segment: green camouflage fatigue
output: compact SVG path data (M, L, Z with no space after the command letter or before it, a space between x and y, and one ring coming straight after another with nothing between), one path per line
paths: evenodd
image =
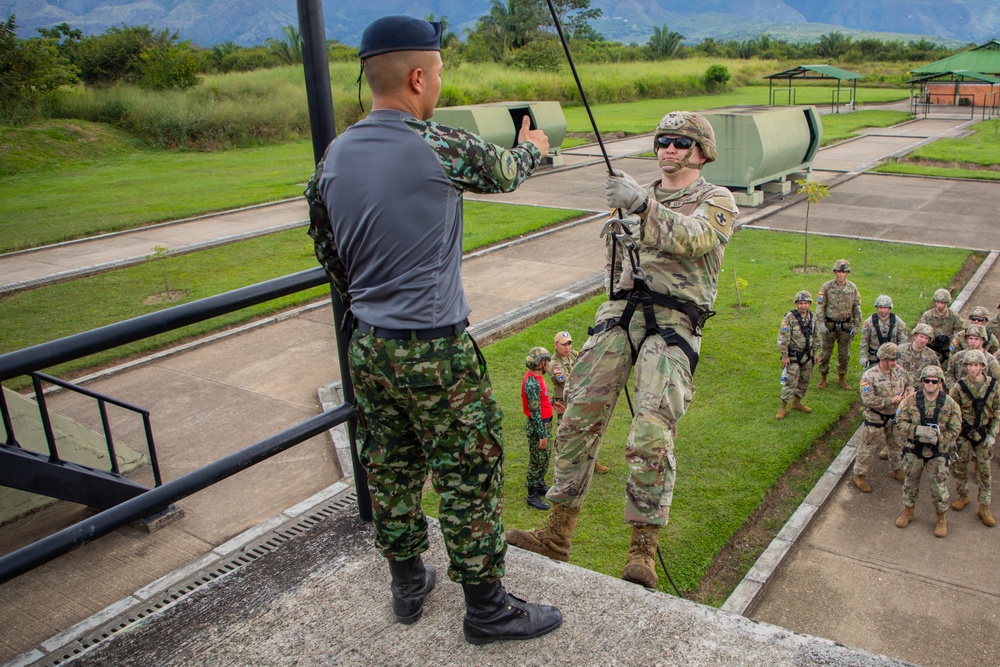
M956 384L958 380L963 378L967 375L965 370L967 353L971 350L966 349L955 352L949 359L945 376L946 387L950 390ZM988 376L993 378L1000 379L1000 362L992 354L984 354L987 363L984 368L984 373Z
M976 464L976 476L979 489L978 502L989 506L991 501L991 468L994 444L1000 427L1000 381L987 377L977 385L966 376L965 383L971 394L966 392L957 382L949 394L961 408L963 424L963 433L958 436L958 461L953 465L952 474L956 481L956 493L960 496L968 496L968 466L970 459L974 459ZM974 401L985 399L980 420L980 432L975 431L976 415ZM994 386L987 399L986 394L991 382Z
M935 352L926 346L917 351L915 347L915 342L910 342L899 346L900 356L897 363L897 367L901 367L908 373L908 386L914 390L922 390L921 372L926 366L938 364L938 358Z
M947 362L948 357L948 351L951 344L951 338L956 332L965 328L965 322L960 316L949 308L942 315L938 315L933 307L923 313L918 322L926 324L933 328L935 336L931 341L931 345L935 345L935 351L941 363Z
M821 330L822 340L822 351L819 370L822 375L826 375L830 369L830 361L835 344L838 349L838 375L846 375L848 368L850 349L852 337L861 328L861 296L855 284L849 280L840 286L834 278L821 285L817 298L816 315Z
M876 355L878 349L882 343L889 342L894 343L901 348L907 341L907 326L904 321L892 312L884 321L876 313L864 319L861 330L860 345L860 358L862 365L866 368L876 365L878 361ZM895 319L890 336L890 318Z
M524 383L524 392L528 402L530 417L526 420L525 431L529 447L529 462L526 478L526 485L529 490L536 488L544 483L550 460L551 444L551 419L547 421L543 420L541 413L541 386L536 375L529 374ZM549 439L549 443L545 449L540 448L540 439Z
M787 368L786 381L781 390L781 401L789 401L804 397L808 388L813 368L814 356L818 354L821 342L813 313L809 310L803 318L803 323L810 332L808 337L799 324L796 309L788 312L783 318L778 335L778 346L783 360L786 356L790 360Z
M684 415L694 393L690 361L678 345L668 345L661 335L646 336L646 324L640 308L629 323L628 334L618 325L590 336L580 352L569 387L564 391L568 406L558 426L554 483L547 496L550 501L572 508L581 507L591 481L604 430L633 367L630 337L639 350L634 366L634 399L636 412L625 448L630 471L626 486L625 520L631 524L664 526L668 521L675 477L674 439L677 421ZM700 178L681 190L670 192L659 188L659 180L647 186L650 210L639 224L638 239L640 262L652 291L690 302L707 311L715 302L719 269L738 212L731 193ZM701 339L685 314L657 304L653 308L658 326L672 329L697 353ZM609 238L608 262L615 267L615 289L628 291L633 286L631 266L619 243L616 255ZM626 305L625 300L609 300L596 313L596 324L619 319Z
M907 389L907 373L898 366L886 372L877 364L864 372L860 381L860 395L864 409L861 441L857 449L854 471L855 476L868 475L873 456L884 446L888 449L890 469L894 471L902 467L901 456L903 447L901 439L895 428L895 413L896 405L890 400L895 396L901 396Z
M950 350L952 354L962 350L969 349L969 345L967 339L968 333L966 328L954 334L951 341ZM994 334L988 332L989 338L985 345L981 348L987 353L994 356L1000 349L1000 342Z
M948 508L949 493L947 488L948 470L947 453L955 446L957 437L961 429L961 410L956 402L947 396L937 421L940 431L940 439L936 448L912 442L915 427L924 424L924 419L917 405L916 392L909 395L900 403L896 417L899 436L908 440L904 453L904 471L906 479L903 485L903 502L906 507L914 507L919 494L920 481L926 467L929 474L929 483L933 502L937 513L944 513ZM924 412L928 420L934 415L935 403L926 398Z
M555 352L550 363L549 371L549 375L552 381L551 385L552 397L552 402L563 402L564 392L566 384L570 378L571 372L577 361L578 353L573 349L566 357L561 357Z
M357 399L361 459L365 462L375 518L377 548L388 560L402 561L427 550L427 526L421 503L422 491L428 468L440 500L439 517L450 560L449 575L457 583L477 583L503 576L506 542L501 521L503 477L502 411L495 400L484 361L468 333L425 341L387 339L354 331L349 349L349 361Z
M989 319L986 325L987 330L988 334L992 337L1000 336L1000 312L998 314Z

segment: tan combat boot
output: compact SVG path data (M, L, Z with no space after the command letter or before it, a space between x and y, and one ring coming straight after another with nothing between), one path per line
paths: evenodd
M781 420L785 418L788 413L787 406L787 401L782 400L781 405L775 417L776 420Z
M537 553L562 562L568 562L572 536L578 519L580 508L569 508L559 504L553 504L547 523L542 528L526 531L511 529L505 532L508 544Z
M841 389L850 391L852 388L846 381L844 375L838 375L838 385Z
M828 374L825 373L821 374L821 378L817 386L818 389L822 389L826 388L827 384L827 375Z
M598 474L604 474L606 473L611 469L605 465L598 461L595 462L594 472Z
M947 528L946 513L942 512L936 514L936 524L934 534L937 537L945 537L947 534Z
M954 511L960 511L964 509L970 502L970 498L966 495L962 493L956 500L951 503L951 509Z
M896 519L895 525L900 528L906 528L914 516L914 507L904 507L904 512Z
M873 490L867 482L865 475L858 475L854 477L854 483L863 493L869 493Z
M979 508L978 515L981 519L985 526L989 527L993 527L995 524L995 520L992 516L990 512L989 506L981 503Z
M792 409L800 411L804 413L811 413L812 409L807 406L802 404L799 397L794 397L791 407Z
M890 472L890 477L901 483L905 481L906 477L905 473L900 469L895 469Z
M633 525L631 541L627 563L624 568L622 579L642 585L648 588L655 589L659 578L656 573L654 556L656 551L660 527L651 525Z

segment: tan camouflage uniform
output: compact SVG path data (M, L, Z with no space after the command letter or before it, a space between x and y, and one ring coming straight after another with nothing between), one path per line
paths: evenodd
M846 375L848 368L852 331L857 332L861 325L861 297L856 285L849 280L840 286L834 279L822 284L817 297L816 318L826 329L826 333L822 334L822 353L819 368L820 373L824 375L828 374L834 345L838 346L838 375Z
M934 402L925 400L924 415L920 414L916 398L923 388L907 397L900 403L896 418L896 427L901 438L907 438L907 443L904 449L904 471L906 479L903 485L903 503L905 507L913 508L918 498L920 481L926 467L929 474L929 484L936 513L943 514L948 508L949 493L947 488L948 468L947 454L955 446L957 437L961 429L961 409L955 401L948 396L936 421L940 430L940 439L936 447L913 442L915 427L923 424L933 416L935 409Z
M810 311L802 318L806 329L812 329L809 338L797 322L797 309L787 312L783 319L778 333L778 345L782 358L789 357L785 384L781 390L781 401L793 401L796 397L803 398L807 391L812 373L814 356L818 355L821 342L814 314Z
M974 458L976 465L976 476L979 489L978 499L980 504L989 506L991 501L991 465L995 441L1000 427L1000 381L986 376L978 386L966 377L965 384L971 395L957 383L951 388L950 395L961 408L963 424L962 431L957 440L958 458L953 467L952 474L956 481L956 492L960 497L968 495L968 465L970 460ZM980 421L980 433L974 429L976 419L975 400L984 401ZM987 391L992 382L994 386L987 399Z
M680 347L667 344L661 335L646 336L646 324L640 307L631 320L627 334L619 325L588 337L573 369L572 383L565 391L567 409L558 424L554 482L546 498L569 508L580 508L589 487L603 434L619 396L633 368L631 342L639 347L634 366L635 414L625 450L630 472L626 485L625 520L632 524L662 526L667 524L675 477L674 438L676 424L686 411L694 393L690 361ZM651 208L640 225L638 236L640 263L652 291L695 303L700 309L712 309L717 292L717 278L738 211L730 191L701 179L674 193L659 188L660 180L646 186ZM697 353L701 339L684 313L657 304L654 309L658 326L672 329ZM609 260L616 268L616 290L628 290L633 286L630 261L620 253L613 258L609 239ZM619 319L627 303L623 300L610 300L598 308L596 324Z
M945 377L946 388L949 390L954 387L959 379L966 377L966 358L971 349L964 349L953 354L949 359ZM984 369L985 375L996 379L1000 379L1000 362L990 354L985 354L986 362Z
M874 366L863 373L860 383L860 394L864 410L861 441L858 447L854 467L854 476L863 476L868 474L873 456L883 445L887 447L891 471L901 469L902 442L895 428L895 406L890 399L894 396L901 396L907 389L907 373L897 365L889 371L883 371L879 365Z
M922 382L920 376L921 371L927 366L938 364L938 358L935 352L925 345L919 352L914 349L914 343L910 342L899 346L900 355L897 366L903 368L908 374L908 386L914 390L922 389Z
M965 328L965 322L959 315L950 309L946 309L944 315L938 315L933 307L923 313L918 322L927 324L933 328L935 336L931 341L931 345L935 345L943 351L934 350L942 364L947 361L952 336L957 332Z
M564 398L564 393L566 385L570 377L572 370L576 363L579 354L574 350L571 350L570 354L566 357L560 357L557 353L553 355L549 370L549 375L552 381L551 385L552 399L553 402L565 403ZM558 414L556 417L558 422Z
M952 338L949 351L953 354L959 351L969 349L967 328L965 328L955 334ZM1000 349L1000 340L992 333L988 333L989 339L982 348L988 355L995 356Z
M862 325L859 349L860 353L860 360L863 367L867 368L877 363L876 353L881 344L885 342L893 342L901 348L907 341L907 326L903 320L892 313L884 320L878 317L877 312L865 319ZM895 320L890 336L890 320L894 316ZM876 325L871 322L874 317Z

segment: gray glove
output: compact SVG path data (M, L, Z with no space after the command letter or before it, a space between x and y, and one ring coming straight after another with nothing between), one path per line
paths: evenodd
M613 174L608 176L605 183L605 194L607 205L612 208L621 209L630 215L642 207L647 198L645 189L641 186L628 174L615 170Z
M858 327L852 327L849 333L852 338L857 335L858 331Z
M827 328L824 322L821 321L817 323L817 328L818 332L822 335L826 335L828 332Z
M860 361L860 366L863 368L867 368L868 364L868 360L867 356L862 356L859 361Z
M938 429L928 426L924 426L916 426L914 434L916 440L922 444L937 445L939 438L939 433Z

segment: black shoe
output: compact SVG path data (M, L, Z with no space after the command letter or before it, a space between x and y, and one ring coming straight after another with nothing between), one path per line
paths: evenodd
M546 495L550 488L544 481L535 486L538 493L542 497Z
M539 510L549 510L550 508L549 504L542 500L538 494L537 488L529 490L527 498L527 504L530 506Z
M548 633L561 625L562 619L560 610L553 606L532 604L507 593L500 580L485 584L463 584L467 610L464 619L464 634L467 641L472 644L481 645L500 640L521 640L534 638Z
M392 609L397 621L404 624L411 624L417 621L422 613L422 605L427 594L433 589L436 582L436 571L432 565L423 563L419 555L403 561L388 561L392 579L390 588L392 595Z

